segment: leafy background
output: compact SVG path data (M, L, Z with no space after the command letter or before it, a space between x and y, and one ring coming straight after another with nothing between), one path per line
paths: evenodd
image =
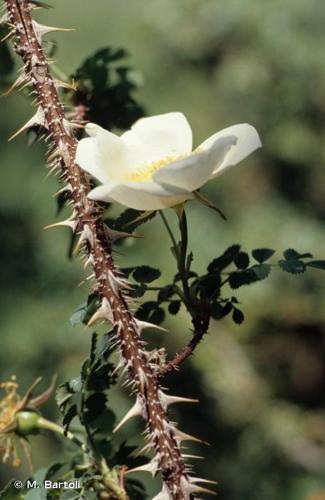
M139 88L135 96L150 115L179 109L186 114L193 128L196 144L216 130L235 123L250 122L259 130L265 147L234 170L206 187L204 193L229 216L226 224L211 211L194 203L189 204L190 246L195 255L194 266L201 273L209 262L231 244L239 242L246 250L257 247L284 249L292 246L302 252L311 251L317 259L325 255L324 206L325 71L323 61L325 7L322 0L177 0L121 0L95 0L87 2L56 0L54 9L38 13L37 18L53 25L77 28L77 32L48 38L59 43L54 56L62 72L72 75L83 60L103 46L125 47L132 56L125 63L137 69L129 76ZM212 324L209 335L181 372L169 380L174 392L201 399L198 407L174 410L181 427L209 441L212 446L199 451L208 458L196 467L206 476L217 479L220 500L323 500L325 496L325 413L324 274L311 270L303 276L291 276L276 270L267 281L239 290L238 295L247 320L239 327L227 319ZM81 280L80 262L67 260L68 234L63 230L43 231L43 227L55 219L56 204L52 196L57 187L55 179L45 179L44 148L38 144L27 150L25 137L8 146L6 138L31 116L30 102L22 94L3 99L0 122L1 160L0 233L1 275L1 347L0 354L1 380L15 373L24 389L40 374L46 383L56 371L61 382L75 376L89 349L90 335L84 327L70 325L69 316L87 296L87 285L78 286ZM165 230L157 219L138 229L144 239L129 241L119 250L118 262L123 266L146 264L163 269L161 284L168 281L174 271ZM178 316L165 322L170 332L162 338L156 333L153 341L174 351L188 338L190 324L183 310ZM35 467L46 466L63 455L62 444L49 436L33 438ZM111 402L121 416L131 405L126 391L112 390ZM135 445L142 427L135 422L119 433ZM1 482L25 472L1 466ZM5 86L6 53L1 49L1 83ZM60 418L54 402L45 408L46 417Z

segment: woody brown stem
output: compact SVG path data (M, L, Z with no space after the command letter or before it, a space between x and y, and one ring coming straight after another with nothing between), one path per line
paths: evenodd
M194 327L193 335L191 339L188 344L167 363L161 368L160 373L161 378L165 377L173 371L178 370L181 364L186 361L188 357L192 355L194 351L208 330L210 321L210 307L206 304L200 304L200 311L192 316L192 323Z
M106 319L111 321L115 327L116 336L129 377L133 384L143 409L142 415L146 420L151 444L156 454L157 470L162 472L166 494L164 498L176 500L186 500L192 497L190 488L183 486L189 484L184 462L180 450L180 442L175 428L170 422L160 395L160 387L153 367L149 362L140 339L138 323L129 310L122 279L114 264L111 253L112 245L108 228L102 223L102 209L87 197L91 187L88 175L82 171L75 162L75 156L77 141L72 135L51 74L30 14L33 5L33 1L5 0L9 16L8 21L14 32L16 39L15 50L22 58L25 66L24 71L33 86L39 106L44 116L44 125L48 130L50 139L57 158L62 178L71 194L73 209L73 221L76 225L75 229L81 233L87 254L93 266L97 290L102 300L102 307L106 314Z

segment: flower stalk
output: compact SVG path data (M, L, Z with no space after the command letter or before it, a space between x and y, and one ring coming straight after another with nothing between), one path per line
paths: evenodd
M163 378L173 371L178 369L183 362L192 354L208 330L210 322L211 314L209 305L203 300L193 302L191 297L191 293L188 281L188 275L190 267L187 263L189 258L187 253L188 241L188 227L186 214L184 206L178 212L180 235L181 239L178 245L166 217L161 210L160 213L163 222L171 239L173 251L177 262L177 266L182 285L182 293L179 289L179 294L187 310L191 316L194 329L192 337L186 346L167 363L161 367L160 373L160 377Z
M48 420L43 417L39 417L37 422L37 426L39 429L46 430L56 433L66 438L80 448L84 453L89 454L90 451L86 444L81 440L73 433L70 430L66 431L63 427L56 423Z
M38 109L35 115L21 130L25 130L31 126L38 125L46 129L51 146L50 155L53 171L59 171L61 180L70 194L70 201L73 208L72 216L64 224L80 234L78 247L85 249L87 264L93 265L95 288L101 298L101 305L96 314L96 319L103 319L113 324L117 342L121 353L121 363L137 395L136 410L131 416L142 415L147 425L148 449L152 449L155 455L151 462L142 468L153 475L162 472L164 484L162 491L156 496L156 500L188 500L196 493L208 491L198 485L201 481L189 476L181 451L181 441L195 439L179 430L169 419L167 412L168 405L177 401L163 392L157 378L155 368L152 364L140 338L141 331L145 326L131 314L128 304L127 291L128 287L122 275L115 266L112 257L112 246L113 238L108 227L102 221L102 211L99 205L87 197L92 187L88 174L81 170L74 160L78 142L73 136L73 130L79 127L78 123L68 122L57 92L57 84L51 76L47 60L41 45L42 37L50 30L32 21L31 10L40 3L32 1L5 0L8 16L8 25L16 39L15 50L22 59L24 64L21 80L32 85L38 105Z

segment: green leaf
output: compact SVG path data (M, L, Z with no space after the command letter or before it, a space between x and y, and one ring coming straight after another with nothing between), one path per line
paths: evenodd
M44 130L41 126L33 126L28 129L26 133L26 141L27 147L32 147L40 138Z
M77 83L77 91L73 93L68 91L70 99L74 105L84 105L87 109L87 119L93 123L97 123L106 129L111 130L112 128L127 129L138 119L143 116L144 112L143 108L135 102L133 94L138 85L134 76L135 71L125 65L126 51L118 48L105 47L99 50L85 60L72 77Z
M80 500L84 498L81 494L81 493L76 490L66 490L68 491L64 491L60 496L60 500Z
M252 255L255 260L260 263L263 263L274 255L275 251L271 249L265 248L259 248L261 249L256 249L252 251Z
M161 308L157 302L151 301L149 301L141 305L136 314L137 318L141 320L151 322L158 325L162 323L165 317L165 313L164 309Z
M114 352L115 348L115 347L112 342L112 338L113 338L115 333L115 329L113 327L109 332L101 335L97 335L96 345L95 360L96 361L101 360L106 362L110 354Z
M173 296L175 292L174 287L173 285L168 285L160 290L158 294L158 300L162 302L163 302L169 299Z
M199 286L201 297L209 300L213 300L217 298L220 294L221 278L219 273L214 273L210 272L210 273L203 276L199 279Z
M96 358L97 346L98 335L94 332L91 339L90 357L90 364L93 364Z
M85 317L85 313L87 306L87 302L82 302L84 303L80 304L71 316L70 318L70 322L72 326L76 326L82 323L83 323L84 317Z
M78 411L77 406L78 405L74 404L70 406L68 410L65 414L63 420L63 426L66 432L69 428L73 419L78 416Z
M127 479L126 482L126 487L129 497L133 500L146 500L148 497L146 493L145 487L142 484L142 483L137 480L133 479Z
M64 384L60 385L56 392L55 398L58 406L62 412L64 410L63 409L66 405L68 401L72 398L72 393L70 389L69 391L69 387L68 382Z
M64 190L59 193L57 197L57 210L56 215L58 216L64 207L67 202L71 199L71 192L68 190Z
M91 359L87 358L82 365L81 370L81 378L83 384L87 379L91 371L91 365L90 360Z
M251 270L255 275L259 281L267 278L269 275L271 271L271 266L267 264L262 264L260 265L256 265L251 267Z
M67 464L62 463L58 462L60 463L55 463L50 466L46 474L46 479L52 479L56 477L58 477L59 472L59 470L61 474L65 472L63 471L66 470L67 466Z
M39 488L31 489L29 489L29 490L25 497L25 500L46 500L47 498L47 492L44 487L44 481L46 477L47 473L47 469L46 468L42 468L37 471L31 479L32 480L34 479L39 486Z
M141 464L138 462L143 462L144 457L138 455L134 456L133 454L137 448L136 446L128 445L124 440L119 447L115 454L113 466L120 465L126 465L130 468L134 467Z
M311 261L305 264L309 267L310 267L318 269L325 270L325 260L314 260L316 261Z
M286 260L290 260L299 259L300 255L296 250L292 249L288 249L284 251L283 254Z
M304 262L297 259L291 259L289 260L279 260L279 265L282 270L289 273L294 274L300 274L306 271L306 265Z
M90 424L101 415L104 411L106 407L106 396L102 393L94 393L89 396L86 400L85 404L86 408L84 414L84 418L86 423Z
M47 494L45 489L44 489L41 485L39 489L29 489L27 493L24 498L24 500L46 500L47 498Z
M135 271L133 273L133 278L137 281L141 283L150 283L154 281L160 277L161 276L161 272L157 269L155 269L149 266L144 265L144 266L137 267Z
M70 316L70 322L73 327L79 324L87 324L90 319L99 307L100 305L100 300L98 294L94 293L89 295L87 302L84 302L78 306L74 313Z
M99 392L104 391L110 387L116 381L112 377L112 373L114 369L114 365L108 362L102 363L99 360L94 367L91 367L91 371L88 376L87 383L87 390Z
M286 249L283 254L286 260L296 260L304 258L311 258L313 257L311 253L305 253L301 254L295 250L293 249Z
M180 300L176 300L169 303L168 310L171 315L177 315L180 309L181 305L181 301Z
M133 286L132 290L130 290L129 295L130 297L135 298L139 298L143 297L147 290L145 286L141 285L139 286Z
M92 426L96 428L96 432L95 439L99 439L106 438L111 434L114 428L116 421L116 417L113 411L112 411L106 407L101 414L97 416L92 423Z
M220 303L216 302L217 303L212 304L211 309L211 314L212 318L216 320L220 320L223 316L223 307Z
M240 251L234 258L234 263L238 269L246 269L249 265L249 258L248 253Z
M219 270L220 271L224 269L230 265L234 260L235 256L239 253L240 249L240 245L233 245L227 249L221 256L216 258L210 263L208 267L208 271L211 272Z
M1 43L0 46L0 68L1 80L5 77L7 77L13 72L15 64L10 51L7 43ZM2 38L5 33L5 29L4 29L0 27L0 38Z
M211 307L211 315L215 320L219 320L223 318L229 314L232 310L233 309L233 305L229 302L228 302L224 305L218 302L215 302Z
M96 447L100 453L105 459L108 463L114 452L113 442L112 442L110 437L111 436L107 437L107 431L104 438L103 439L102 434L98 435L95 436L96 442ZM112 431L112 429L111 429L108 431L109 435ZM116 419L114 415L114 424L116 421ZM90 479L92 483L92 478L90 478ZM97 500L97 496L96 499Z
M140 211L132 209L126 209L115 221L114 226L114 230L120 231L133 232L136 228L154 218L157 212L155 211Z
M271 267L267 264L262 264L258 265L255 265L248 269L234 272L230 274L229 279L229 283L232 289L236 289L242 286L251 284L262 280L266 278L270 273Z
M26 488L18 489L14 487L14 481L16 480L11 480L10 483L5 486L3 490L0 491L0 498L3 500L24 500L25 498Z
M125 268L121 268L121 272L128 278L136 268L137 267L123 267Z
M232 317L233 321L237 324L239 325L242 324L245 318L245 317L242 311L236 308L233 309Z

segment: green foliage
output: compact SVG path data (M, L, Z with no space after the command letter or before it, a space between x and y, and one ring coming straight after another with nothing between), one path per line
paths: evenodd
M309 253L300 253L293 249L288 249L283 252L284 258L273 264L266 263L275 253L273 249L259 248L252 250L251 254L253 259L259 263L250 265L250 258L249 254L241 250L241 246L236 244L229 247L219 256L214 258L207 268L207 273L200 276L190 268L193 262L193 254L189 255L187 259L188 264L183 274L177 271L172 283L152 289L158 294L156 300L150 300L143 303L137 311L137 318L157 324L161 324L165 318L165 309L161 306L166 305L170 315L178 315L182 301L193 315L198 314L202 305L209 306L210 316L216 320L220 320L232 313L232 319L238 325L242 324L245 318L244 313L233 304L238 304L238 300L233 295L225 299L223 290L225 286L229 284L230 291L262 281L269 277L272 267L278 265L281 270L294 274L302 273L309 267L325 269L324 260L313 261L305 261L313 256ZM141 284L135 286L130 296L139 298L153 290L146 285L160 277L160 271L149 266L142 266L122 269L126 275ZM190 297L185 299L180 285L185 279L188 284ZM175 250L171 249L175 258Z
M115 366L110 360L113 353L112 340L114 336L114 330L105 335L98 335L94 333L92 337L90 355L83 363L80 376L61 385L57 392L56 399L63 416L63 423L66 433L74 423L75 426L78 421L85 432L86 441L90 455L95 461L103 457L113 472L119 466L133 467L144 461L142 457L133 458L132 454L136 448L127 446L123 443L120 445L114 441L112 432L115 422L115 415L108 406L108 391L116 382ZM86 492L86 496L103 488L101 475L96 472L96 468L88 468L78 475L83 483L82 491ZM127 480L127 489L135 498L146 497L144 488L140 482ZM77 475L78 467L78 459L71 471ZM77 494L81 494L78 490Z
M279 265L283 271L293 274L299 274L304 273L309 262L305 262L305 258L312 258L312 254L308 253L302 254L293 249L288 249L283 252L284 259L279 260Z
M238 269L246 269L249 265L249 258L248 253L240 251L234 258L234 263Z
M165 313L164 309L160 306L158 301L148 301L141 305L137 311L136 316L141 320L150 322L159 325L164 321L165 317Z
M94 293L88 296L87 301L79 305L70 318L70 323L74 326L81 324L87 324L100 305L100 300L98 294Z
M154 269L149 266L140 266L135 269L133 273L133 277L137 282L144 283L150 283L154 281L160 277L161 273L158 269Z
M133 94L137 87L136 79L134 73L129 66L125 65L125 60L128 54L124 49L115 49L108 47L96 51L92 56L88 57L74 73L73 78L77 84L77 90L71 97L76 106L84 106L87 111L87 117L89 121L96 123L107 129L118 128L123 129L128 128L139 118L144 115L143 108L133 99Z
M221 271L227 267L234 262L235 257L237 256L240 251L240 245L235 244L237 245L233 245L226 250L222 255L216 258L209 264L208 268L208 272L215 271Z
M12 76L15 66L9 47L7 43L0 43L0 88L3 89L12 81ZM0 39L4 38L5 33L5 29L0 26Z
M114 366L109 360L112 351L110 338L113 336L113 331L108 334L100 336L93 333L90 355L84 362L81 369L81 376L61 385L57 392L56 401L63 415L63 423L67 431L74 418L78 417L80 421L85 424L89 431L92 429L100 418L102 426L105 419L105 429L109 434L112 430L114 422L114 417L111 411L106 407L107 397L107 392L111 386L115 384L116 378L113 374Z
M259 265L254 265L247 269L230 273L229 278L229 283L232 289L237 289L244 285L249 285L261 280L267 278L270 273L271 267L267 264L261 264Z
M168 306L168 310L171 315L176 315L180 311L181 305L181 301L179 300L174 300L170 302Z
M242 324L245 318L245 317L242 311L237 308L233 308L232 318L235 323L239 325Z
M264 248L262 249L256 249L252 251L252 255L255 260L261 264L268 260L270 258L274 255L275 251L271 249Z
M154 218L157 212L156 211L148 212L140 211L132 209L127 209L121 213L119 217L112 221L111 220L109 226L118 231L134 232L136 228L148 221Z

